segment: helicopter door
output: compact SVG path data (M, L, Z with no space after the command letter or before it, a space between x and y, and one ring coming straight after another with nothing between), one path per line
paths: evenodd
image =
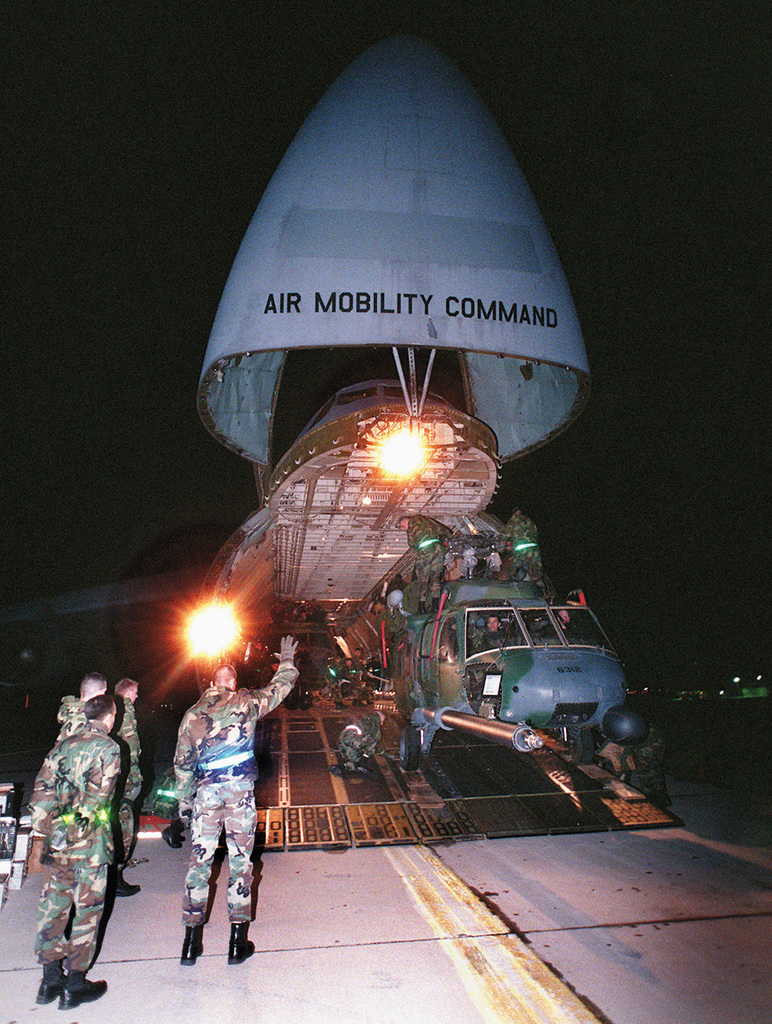
M431 619L426 622L420 639L419 668L419 679L427 701L430 706L435 706L439 695L438 676L438 668L436 654L436 647L432 651L432 644L435 628L435 619Z
M463 666L459 659L458 623L456 614L451 614L443 620L438 636L436 656L440 698L442 703L455 704L466 699L463 683Z

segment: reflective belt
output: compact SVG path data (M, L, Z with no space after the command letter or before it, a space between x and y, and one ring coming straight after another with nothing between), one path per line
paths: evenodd
M358 726L353 724L346 727L342 732L351 731L355 732L359 735L363 735L363 730Z
M237 765L251 758L253 755L252 750L247 752L233 755L231 756L209 761L201 762L200 767L205 770L229 767Z
M516 545L514 549L516 551L520 551L524 550L538 546L536 542L523 542Z
M439 543L439 541L437 538L428 539L419 543L418 549L422 549L431 545Z

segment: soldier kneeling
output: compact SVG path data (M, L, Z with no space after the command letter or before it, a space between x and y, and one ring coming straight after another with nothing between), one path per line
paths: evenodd
M382 751L381 740L381 726L385 718L384 713L379 711L364 716L346 726L342 731L336 747L342 762L341 766L334 766L330 768L331 773L341 776L348 772L359 772L363 774L375 774L374 770L368 766L367 761L376 753Z

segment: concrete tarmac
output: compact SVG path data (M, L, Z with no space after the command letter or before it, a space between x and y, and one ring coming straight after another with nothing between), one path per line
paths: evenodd
M41 875L29 875L21 890L11 892L0 916L0 1024L48 1020L119 1022L264 1021L291 1020L296 1024L432 1024L450 1021L489 1024L517 1021L608 1021L623 1024L768 1024L772 1002L772 816L769 803L701 786L673 783L675 812L685 823L683 828L493 839L440 845L265 853L256 869L256 918L250 931L257 953L242 965L228 966L223 864L205 940L205 952L194 967L178 964L181 941L180 896L190 845L172 851L160 839L141 839L127 879L142 884L139 896L115 900L98 960L88 976L109 981L105 997L68 1012L34 1005L40 974L32 951Z

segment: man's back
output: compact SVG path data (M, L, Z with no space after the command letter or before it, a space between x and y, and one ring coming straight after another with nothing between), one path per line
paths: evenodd
M61 849L71 856L96 854L98 864L108 862L112 854L112 838L109 823L109 803L120 769L120 752L118 746L107 734L106 729L85 720L82 729L58 742L46 758L37 778L30 802L33 828L50 836L52 849Z

